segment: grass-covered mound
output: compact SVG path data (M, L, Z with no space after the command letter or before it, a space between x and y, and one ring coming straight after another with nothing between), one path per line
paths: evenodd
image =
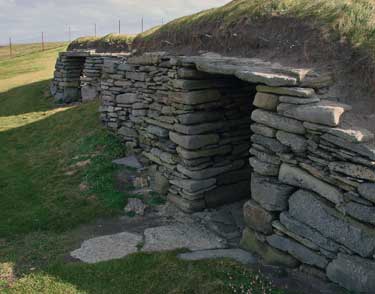
M99 52L120 52L124 51L126 52L130 51L130 47L135 36L134 35L118 34L109 34L103 37L92 37L94 36L81 37L75 40L68 45L68 50L81 49L95 49Z

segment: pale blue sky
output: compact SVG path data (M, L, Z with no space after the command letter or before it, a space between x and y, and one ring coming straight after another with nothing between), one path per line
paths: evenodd
M42 30L45 34L47 40L52 41L68 40L68 26L71 25L72 38L84 35L94 35L94 23L96 23L98 35L103 35L112 32L117 32L118 19L121 20L122 33L138 33L141 29L140 20L143 15L145 29L160 24L163 18L165 22L181 16L194 13L204 9L220 6L231 1L229 0L0 0L0 44L6 44L10 36L15 43L26 43L39 41Z

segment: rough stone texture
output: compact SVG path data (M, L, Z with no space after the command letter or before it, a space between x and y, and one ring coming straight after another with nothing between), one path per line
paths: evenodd
M276 135L276 138L283 144L291 148L293 152L298 153L302 153L306 151L307 147L307 141L304 137L290 133L282 131L278 131Z
M246 251L239 249L219 249L215 250L211 250L197 251L189 253L183 253L178 255L179 258L183 260L192 261L208 259L213 259L228 258L236 260L236 261L245 265L251 264L255 264L257 262L257 258L253 255Z
M97 88L92 86L85 86L81 87L81 93L82 101L85 102L91 101L97 98L98 98L98 93L99 95Z
M342 244L353 251L364 257L368 257L373 254L375 247L375 234L373 230L353 220L346 219L332 208L318 200L317 196L307 191L299 190L290 197L289 202L289 212L291 216L317 230L322 233L325 237L329 238L334 241ZM308 207L308 209L303 208Z
M257 91L261 92L272 93L282 95L294 96L301 97L310 97L314 95L315 95L315 93L314 89L308 88L290 87L292 88L286 87L277 87L261 86L257 86Z
M243 236L241 242L241 248L254 253L260 256L264 261L267 264L279 266L284 266L288 267L293 268L298 266L298 261L290 255L278 250L259 240L258 239L255 232L247 228L243 231Z
M375 262L364 259L357 257L343 254L339 254L337 259L330 263L327 268L327 274L329 278L344 287L350 290L363 293L373 293L375 288Z
M147 252L171 250L186 248L192 251L214 249L226 248L226 242L198 224L178 224L174 225L164 226L146 229L144 233L145 237L144 246L141 250Z
M119 234L113 235L104 236L91 239L83 242L80 248L72 252L71 251L71 256L80 260L86 263L96 263L115 259L119 259L138 251L137 247L141 244L143 238L141 235L125 232Z
M267 176L277 176L279 172L279 165L276 165L265 162L259 160L255 157L251 157L253 158L250 158L250 164L256 172L262 175Z
M345 129L341 128L333 128L328 130L328 133L354 143L367 142L368 142L374 139L374 134L367 130L368 129L358 128Z
M282 164L279 175L279 181L283 183L309 190L313 191L317 193L328 200L336 204L339 204L343 202L343 196L341 192L336 188L316 178L315 177L299 168L291 166L287 164Z
M119 165L136 169L142 169L143 167L143 165L141 164L136 156L132 155L133 156L130 156L114 160L113 163Z
M354 178L357 178L367 180L374 182L375 182L375 170L358 164L354 164L347 162L331 162L329 165L329 169L332 171L339 172Z
M282 211L288 209L288 200L291 194L295 191L295 187L283 184L278 181L277 178L269 177L264 177L253 173L251 177L251 197L256 201L263 207L269 211Z
M124 209L124 210L126 213L130 213L134 212L137 215L143 216L147 207L143 202L141 199L133 198L129 198L128 201L128 203Z
M201 135L188 136L177 134L179 133L170 132L169 135L171 141L181 146L186 149L193 150L198 149L205 146L218 143L219 141L219 136L215 134Z
M263 93L258 92L255 97L253 103L254 106L267 110L276 110L279 103L279 97L276 95L271 94Z
M296 120L284 117L274 113L258 109L257 108L254 112L253 110L251 117L253 121L263 124L276 129L278 130L282 130L287 132L299 134L304 134L305 132L305 128L304 128L302 123Z
M375 225L375 207L373 206L368 206L362 205L354 202L350 202L345 204L342 208L343 211L349 215L363 222Z
M207 207L216 207L224 204L231 203L244 199L249 198L250 194L251 194L250 190L250 186L248 181L243 181L236 184L222 186L210 191L204 193L204 195Z
M267 242L274 247L282 251L287 252L293 256L297 259L306 264L312 265L324 269L328 263L327 259L302 245L288 238L283 237L278 235L273 235L268 237L267 238Z
M274 129L261 124L255 123L251 125L251 130L256 134L257 134L264 136L274 138L276 135L276 130Z
M255 201L250 200L245 203L245 204L243 208L244 219L247 226L259 232L266 234L271 234L273 230L272 227L272 221L274 220L274 216L272 214L268 212L255 202Z
M375 184L365 183L359 186L358 190L361 196L374 203L375 203Z
M324 101L314 104L302 105L290 108L282 112L283 115L299 120L330 126L337 126L339 123L342 115L345 111L346 106L334 102L328 101Z

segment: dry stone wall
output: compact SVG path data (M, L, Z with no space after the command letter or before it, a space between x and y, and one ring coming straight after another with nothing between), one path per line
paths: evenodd
M104 124L122 137L129 152L141 154L156 167L155 177L160 184L160 191L168 195L168 199L187 212L197 211L244 198L248 200L243 208L246 226L241 243L242 247L260 255L267 263L295 268L331 280L350 290L372 294L375 287L375 160L374 135L365 129L350 127L345 121L345 114L351 110L351 106L342 104L327 95L327 90L333 82L331 74L317 73L309 69L295 69L254 59L228 58L210 54L196 57L179 57L153 53L137 57L103 56L102 72L100 80L101 118ZM96 61L90 64L96 66Z

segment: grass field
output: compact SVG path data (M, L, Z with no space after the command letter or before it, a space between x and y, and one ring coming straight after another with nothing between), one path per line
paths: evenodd
M98 119L97 102L71 107L57 107L52 102L48 89L57 53L65 49L65 45L43 52L30 50L30 46L25 46L25 52L19 47L20 56L10 59L0 57L0 268L0 294L19 294L61 293L67 294L166 293L244 293L240 289L251 289L252 293L285 293L273 288L259 276L228 260L193 262L184 262L177 259L175 252L151 254L136 254L124 259L92 265L71 262L66 257L71 250L76 249L87 236L82 224L90 223L99 217L119 215L127 197L114 189L112 177L114 170L110 160L122 155L124 151L119 141L101 127Z

